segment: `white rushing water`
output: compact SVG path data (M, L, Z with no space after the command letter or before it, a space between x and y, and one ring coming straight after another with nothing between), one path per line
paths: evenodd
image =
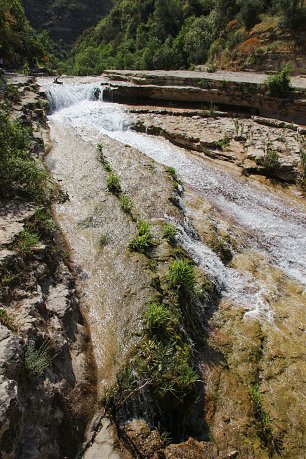
M236 177L207 161L200 159L162 139L137 133L128 129L129 123L128 113L118 104L106 103L101 100L95 100L95 89L99 87L99 83L53 85L42 81L42 86L46 90L53 110L52 121L64 125L68 123L86 141L97 144L101 135L106 135L118 141L136 148L144 154L165 165L174 167L184 183L189 185L198 195L206 198L235 225L242 227L248 236L247 246L264 254L270 263L281 269L286 274L306 287L306 227L305 210L302 205L288 198L279 196L261 185L242 177ZM191 236L182 228L178 228L180 242L203 270L208 273L225 296L234 301L245 306L250 315L262 315L271 320L268 302L265 300L266 288L248 274L242 274L235 270L225 267L219 258L206 246Z

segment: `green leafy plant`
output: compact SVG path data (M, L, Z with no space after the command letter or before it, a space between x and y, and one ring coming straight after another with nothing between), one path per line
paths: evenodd
M193 291L195 286L195 275L194 268L190 261L191 260L185 259L187 258L179 260L174 260L170 266L167 277L170 285L173 288L181 289L180 290L185 293L189 293Z
M119 199L121 208L124 212L131 215L134 207L134 203L133 202L127 195L123 194L122 194Z
M39 243L40 239L38 234L27 229L25 229L19 234L17 239L14 245L19 252L23 255L31 255L33 247L34 247Z
M39 348L36 348L33 342L29 343L26 349L24 359L24 364L26 372L29 376L34 377L38 377L42 376L45 370L49 367L52 362L54 358L50 356L48 344L46 340Z
M175 243L176 229L171 223L168 223L163 226L163 236L169 243L173 244Z
M39 203L44 202L48 196L48 183L49 177L47 171L34 160L29 154L30 135L27 129L17 122L10 122L7 111L0 107L0 181L1 185L0 190L0 197L6 199L18 196L33 200Z
M138 235L130 241L129 245L129 249L133 251L144 253L146 253L151 249L154 247L154 242L153 237L151 233L150 224L146 221L142 220L138 222L137 227L138 231Z
M229 146L231 141L230 137L226 134L223 138L218 141L217 141L213 144L218 148L223 149Z
M275 75L269 77L266 82L267 91L269 96L276 97L286 97L292 88L290 81L291 67L287 64L280 72Z
M274 433L272 425L272 421L269 415L265 411L262 406L262 396L259 390L259 385L258 383L252 384L249 388L250 397L253 403L254 409L254 414L257 421L259 425L259 436L264 446L268 449L270 454L274 451L278 449L278 441L274 437Z
M149 333L158 334L160 337L166 334L171 335L171 330L172 332L173 325L177 325L178 322L169 309L164 304L156 303L151 303L148 305L148 309L145 316L147 326Z
M108 177L107 182L107 187L110 192L117 195L121 193L121 187L119 179L117 175L113 172L111 172Z

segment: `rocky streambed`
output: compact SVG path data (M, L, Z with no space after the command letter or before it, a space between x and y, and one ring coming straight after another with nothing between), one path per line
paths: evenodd
M303 361L302 355L304 306L304 262L302 252L305 209L300 192L241 175L241 169L249 159L258 170L253 156L265 156L268 145L279 150L278 160L291 161L291 172L297 175L300 167L299 142L294 126L240 116L206 116L190 109L124 106L91 99L98 81L87 84L88 96L75 99L83 84L65 86L55 89L45 83L55 107L58 99L62 107L49 118L54 147L47 161L70 200L56 207L57 217L71 246L73 257L80 271L81 288L84 293L98 368L99 392L115 384L114 375L128 364L134 375L142 371L132 349L140 348L143 362L151 362L143 347L147 332L146 311L149 303L165 294L167 272L173 260L179 256L163 239L163 225L170 222L175 229L175 245L194 261L199 293L204 284L213 286L213 295L200 299L185 317L195 314L194 325L182 324L192 345L193 363L204 386L199 386L200 401L192 415L198 429L184 412L184 429L180 433L156 410L151 391L138 394L139 387L132 379L130 392L124 392L132 404L121 400L117 415L117 426L132 457L199 457L276 457L280 453L286 457L302 457L303 408L301 400ZM149 222L156 243L150 255L133 253L128 249L138 221L144 219ZM193 437L189 442L167 446L156 430L160 421L176 442ZM121 188L119 196L109 190L109 173L117 176ZM120 203L121 192L133 202L133 212L127 214ZM110 443L100 443L87 450L88 457ZM198 138L186 145L176 138L192 138L196 131ZM200 144L206 142L203 156L192 145ZM171 143L143 131L171 138ZM184 184L184 194L181 187L172 174ZM207 154L208 149L216 151L216 161L213 154ZM188 151L173 145L188 146Z
M304 132L297 126L283 122L209 108L122 105L104 102L96 89L103 89L100 78L66 79L63 85L53 85L49 79L39 81L52 108L48 121L53 145L45 161L61 191L61 200L54 204L55 217L64 235L70 256L73 276L64 289L62 275L52 274L42 289L43 297L32 308L40 315L46 304L66 312L60 294L64 295L74 315L61 320L69 349L76 386L67 378L67 395L59 405L64 413L75 407L80 419L72 422L70 449L59 449L68 457L74 457L77 449L83 458L267 458L271 457L302 458L305 410L303 399L305 296L305 206L300 189L291 184L303 176L301 153ZM50 423L45 428L57 446L61 435L49 426L60 426L65 418L50 411ZM90 331L93 354L97 370L95 380L90 362L90 348L79 312L79 300ZM38 446L25 456L11 454L4 457L57 457ZM45 387L52 374L61 375L56 358L41 380ZM44 331L52 335L54 314L50 323L44 311ZM36 284L28 293L34 302L37 288ZM184 269L182 279L174 276L178 269ZM290 186L272 182L265 177L271 177ZM73 339L70 334L70 323L75 324ZM60 386L58 394L66 394L64 386ZM73 344L83 339L84 347ZM95 407L93 390L98 401ZM33 398L39 407L40 398ZM47 438L39 433L35 438Z

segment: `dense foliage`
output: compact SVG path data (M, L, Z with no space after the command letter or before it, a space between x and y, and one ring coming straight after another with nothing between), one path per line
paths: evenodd
M2 58L5 67L21 68L24 64L32 66L47 59L47 43L45 34L36 34L30 26L27 20L22 6L19 0L1 0L0 5L0 58Z
M30 136L28 130L20 124L9 120L8 112L5 106L0 106L0 143L1 147L0 152L0 199L10 199L14 197L23 197L40 203L45 198L45 186L47 177L47 173L30 157L29 150Z
M62 49L65 45L73 43L84 30L94 25L111 10L112 0L42 0L21 0L30 23L36 30L40 31L47 30L52 40L56 42Z
M284 31L302 29L305 25L305 6L303 0L119 0L110 13L96 27L85 32L77 44L74 55L73 70L75 74L100 73L106 68L163 69L174 69L185 68L191 65L205 63L208 59L211 63L224 50L229 50L241 43L248 51L256 45L256 39L248 36L248 32L265 17L276 18L278 26Z

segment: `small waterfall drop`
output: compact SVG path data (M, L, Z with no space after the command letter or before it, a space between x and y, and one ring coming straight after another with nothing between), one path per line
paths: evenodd
M82 101L86 100L90 101L94 101L100 98L103 92L101 88L95 83L89 84L53 84L46 92L50 107L52 113L56 112L74 105Z

